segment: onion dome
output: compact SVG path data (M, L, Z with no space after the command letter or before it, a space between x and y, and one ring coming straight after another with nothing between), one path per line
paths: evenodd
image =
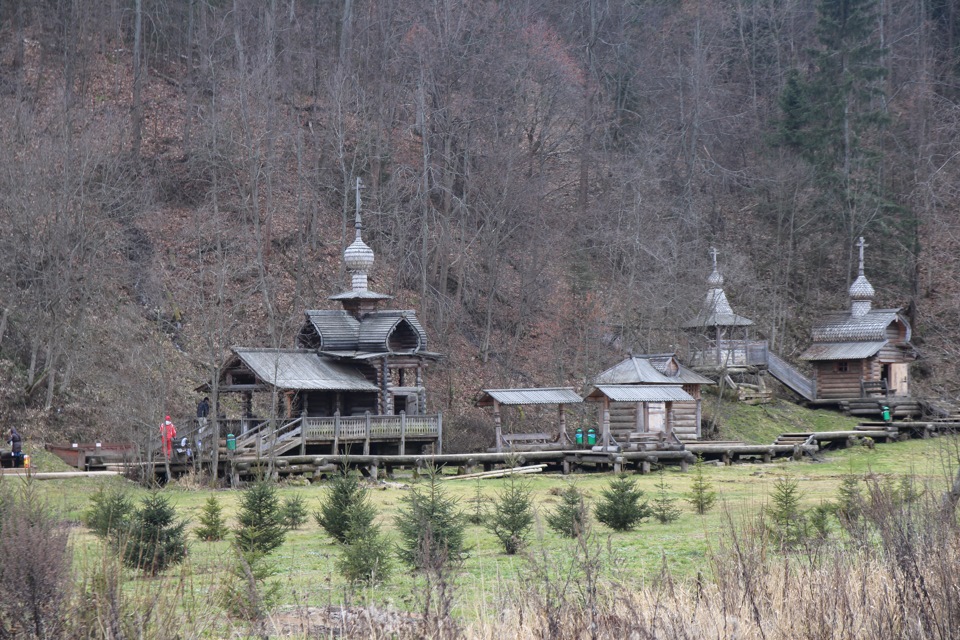
M356 238L344 251L344 262L346 269L352 272L361 271L367 271L374 264L374 252L369 246L364 243L360 235L360 230L358 227Z
M858 243L859 249L859 263L858 276L852 284L849 290L849 294L851 301L851 316L856 317L863 316L870 312L875 291L864 275L864 250L867 245L861 236Z

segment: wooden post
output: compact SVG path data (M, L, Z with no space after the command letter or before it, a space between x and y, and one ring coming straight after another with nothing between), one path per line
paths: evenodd
M338 449L340 429L340 413L339 408L334 414L334 433L333 448L332 452L334 456L338 455Z
M651 464L649 460L643 460L640 464L640 470L641 474L649 474L651 471Z
M301 426L300 425L301 434L300 455L306 455L306 444L307 440L306 429L306 420L305 416L300 418Z
M646 429L644 428L643 403L638 401L635 405L635 433L641 433Z
M562 471L563 475L569 475L571 471L571 466L569 461L565 457L562 461Z
M610 407L609 409L610 402L608 397L604 394L603 398L602 409L602 442L605 449L609 448L610 444Z
M406 412L401 410L400 417L400 442L399 451L400 455L405 455L405 442L406 420Z
M568 443L569 441L566 430L566 422L564 408L564 404L558 404L558 427L559 431L558 438L558 442Z
M443 427L442 416L442 412L438 414L437 418L438 422L438 430L437 453L438 455L442 454L442 438L443 432L442 425Z
M365 439L363 453L365 455L370 455L370 446L371 424L371 416L369 411L365 411Z
M689 461L687 458L683 458L680 462L680 468L681 472L687 472L689 469Z
M501 454L502 451L502 425L499 407L499 403L495 398L493 401L493 413L495 425L496 451Z

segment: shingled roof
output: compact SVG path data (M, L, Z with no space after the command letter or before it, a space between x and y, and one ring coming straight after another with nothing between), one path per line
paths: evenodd
M899 314L900 309L877 309L858 316L853 315L850 311L830 313L821 318L812 328L812 342L842 342L883 341L887 339L886 332L887 327L899 319L907 328L906 342L910 340L910 326Z
M325 358L312 351L306 350L262 349L234 348L233 352L261 381L280 389L289 390L369 391L376 393L379 389L354 367L346 366Z
M305 312L307 324L301 332L301 336L309 336L318 342L317 349L333 352L383 353L393 352L389 344L390 337L399 326L406 323L417 337L417 346L410 351L417 352L425 351L427 344L427 335L413 310L385 310L368 313L358 320L349 312L341 310L310 310Z

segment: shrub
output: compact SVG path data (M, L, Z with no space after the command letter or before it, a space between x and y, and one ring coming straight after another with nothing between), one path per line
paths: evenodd
M195 534L197 538L203 541L218 541L223 539L229 531L222 514L222 509L218 501L214 496L210 496L204 505L198 518L200 526L195 529Z
M584 501L583 493L571 483L560 494L560 503L554 511L546 516L546 520L549 527L561 536L574 539L584 533L588 523L589 513Z
M427 471L425 487L416 487L401 499L401 506L395 521L400 538L398 555L403 562L415 568L436 567L461 558L465 550L463 519L456 500L448 497L441 484L439 470L434 468Z
M83 520L86 525L95 535L104 540L113 539L120 533L126 531L130 518L134 510L134 504L127 492L121 489L110 489L102 486L91 497L91 504L83 515Z
M521 481L514 474L507 479L508 484L498 493L489 522L487 526L498 539L508 555L515 555L525 543L531 529L534 517L530 489L528 484Z
M852 474L847 474L842 477L839 487L837 489L837 497L835 507L835 513L840 520L846 523L852 523L858 520L864 507L862 491L859 477Z
M659 476L659 480L657 486L657 495L653 502L651 510L653 517L662 524L665 524L676 521L680 516L682 512L675 506L676 500L668 495L665 480L664 468L661 466L658 472Z
M596 516L598 521L617 531L627 531L632 529L644 519L651 515L651 510L647 502L641 502L644 493L636 487L636 480L626 475L620 475L611 481L609 487L602 491L600 501L596 508Z
M65 637L62 627L66 622L62 606L67 599L72 582L69 532L58 520L55 515L28 484L20 493L4 496L3 508L0 512L0 595L0 637L7 638L21 637L54 638Z
M280 583L266 581L278 573L277 569L265 556L254 553L240 553L235 556L229 577L221 583L217 596L221 606L234 617L246 620L262 620L270 610L280 602Z
M480 478L476 481L474 494L469 501L469 505L470 509L466 516L469 523L478 526L487 523L487 498L482 494Z
M337 562L337 567L342 576L350 583L378 584L387 580L391 570L389 549L382 536L379 526L374 523L374 511L368 504L357 505L346 514L348 543L344 545Z
M144 498L130 519L128 531L122 546L124 564L141 570L152 575L156 575L168 567L182 561L186 554L185 522L176 520L176 511L166 497L158 492L154 492Z
M705 475L702 456L698 456L694 466L692 483L690 492L687 496L687 502L691 504L697 514L702 515L711 509L717 501L718 495Z
M287 530L295 530L300 528L308 519L308 513L304 499L301 494L296 494L285 499L281 508L280 517L281 523Z
M781 477L775 481L772 498L772 507L767 511L770 518L770 531L776 541L784 547L789 548L796 546L806 538L806 514L800 509L801 495L799 488L799 480Z
M348 468L344 466L343 470L334 477L326 491L319 511L314 513L314 519L332 538L341 543L346 543L348 539L349 520L347 515L357 510L366 510L372 522L374 511L368 500L366 491L356 475L350 473Z
M237 518L238 526L234 531L236 544L240 551L252 557L269 554L284 543L285 531L280 522L280 508L275 485L265 481L258 481L242 492Z

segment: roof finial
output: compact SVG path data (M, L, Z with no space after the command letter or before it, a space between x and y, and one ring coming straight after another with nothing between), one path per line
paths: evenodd
M715 289L722 287L724 283L724 280L718 269L717 262L718 251L715 247L711 247L709 251L712 259L713 269L707 280L709 286Z
M715 247L711 247L709 251L712 258L713 270L717 270L717 257L719 252Z
M356 207L355 220L356 238L360 239L362 225L361 222L361 196L360 192L364 187L360 177L357 177L355 189L356 197Z
M865 242L864 237L861 235L857 244L859 248L859 265L858 276L864 276L864 250L866 246L868 246Z

